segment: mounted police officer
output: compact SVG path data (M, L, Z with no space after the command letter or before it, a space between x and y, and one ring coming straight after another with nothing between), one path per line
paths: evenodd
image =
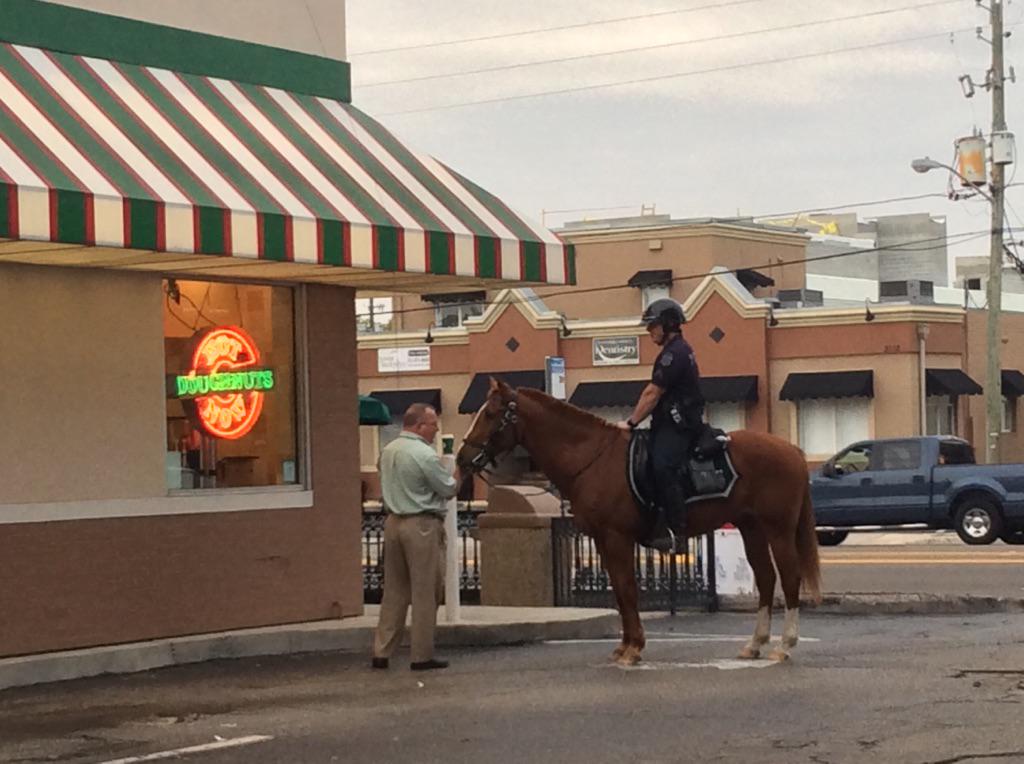
M692 348L682 336L681 327L685 320L681 306L673 299L663 298L652 302L644 312L641 320L654 342L662 348L654 364L651 381L642 392L631 416L620 427L632 430L648 416L652 415L652 462L661 514L651 542L652 546L664 550L672 550L676 541L672 528L681 529L686 491L680 478L680 470L703 426L704 401L699 388L700 374Z

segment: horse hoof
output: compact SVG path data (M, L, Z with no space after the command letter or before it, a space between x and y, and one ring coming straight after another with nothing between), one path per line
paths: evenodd
M771 652L769 659L778 663L784 663L790 661L790 654L786 651L782 649L776 649Z
M614 649L611 655L611 660L616 661L622 656L626 649L626 645L620 645Z
M760 658L760 649L748 646L745 646L736 658L743 660L754 660Z
M634 650L626 648L621 655L617 657L615 662L620 666L627 667L634 666L641 662L641 657L639 653Z

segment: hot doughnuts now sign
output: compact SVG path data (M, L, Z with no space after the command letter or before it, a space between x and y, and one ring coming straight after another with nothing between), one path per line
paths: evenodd
M195 350L192 357L191 369L168 380L171 396L191 402L195 409L195 415L203 429L212 437L225 439L239 439L251 431L260 417L266 392L275 388L275 375L273 370L262 366L259 349L251 337L241 328L230 326L214 328L197 337Z

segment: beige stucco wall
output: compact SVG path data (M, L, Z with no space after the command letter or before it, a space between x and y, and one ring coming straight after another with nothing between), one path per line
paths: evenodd
M1 265L0 278L0 366L4 380L0 396L0 464L4 465L0 489L0 504L165 496L166 490L164 467L163 313L160 277L152 275L13 265Z
M984 387L987 379L987 354L986 349L987 311L973 310L968 313L968 331L966 361L966 372L977 382ZM1017 313L1003 313L1001 319L1001 338L1000 359L1002 368L1024 371L1024 315ZM1021 429L1024 424L1024 405L1019 398L1016 402L1017 410L1017 431L1003 434L1000 439L999 462L1024 462L1024 433ZM968 397L967 423L970 427L979 461L984 451L986 412L985 395Z
M804 286L804 267L802 261L806 254L806 239L801 235L750 231L727 226L703 226L616 232L604 234L562 234L576 246L577 268L577 286L582 290L613 285L625 285L638 270L672 270L673 278L694 277L673 282L671 296L682 303L699 285L703 277L717 266L728 268L755 268L776 280L776 289L794 289ZM538 289L548 306L573 318L596 318L634 316L642 312L642 298L640 289L625 288L578 294L554 295L567 291L563 288ZM769 263L790 262L786 267L763 267Z
M252 42L342 60L346 60L345 0L45 0L53 3Z

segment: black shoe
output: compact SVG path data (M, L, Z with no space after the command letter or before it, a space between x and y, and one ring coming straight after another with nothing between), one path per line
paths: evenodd
M418 662L412 662L410 668L414 671L422 671L438 669L446 669L449 665L449 661L431 659L430 660Z
M389 669L389 659L382 657L373 657L371 663L371 667L374 669Z

